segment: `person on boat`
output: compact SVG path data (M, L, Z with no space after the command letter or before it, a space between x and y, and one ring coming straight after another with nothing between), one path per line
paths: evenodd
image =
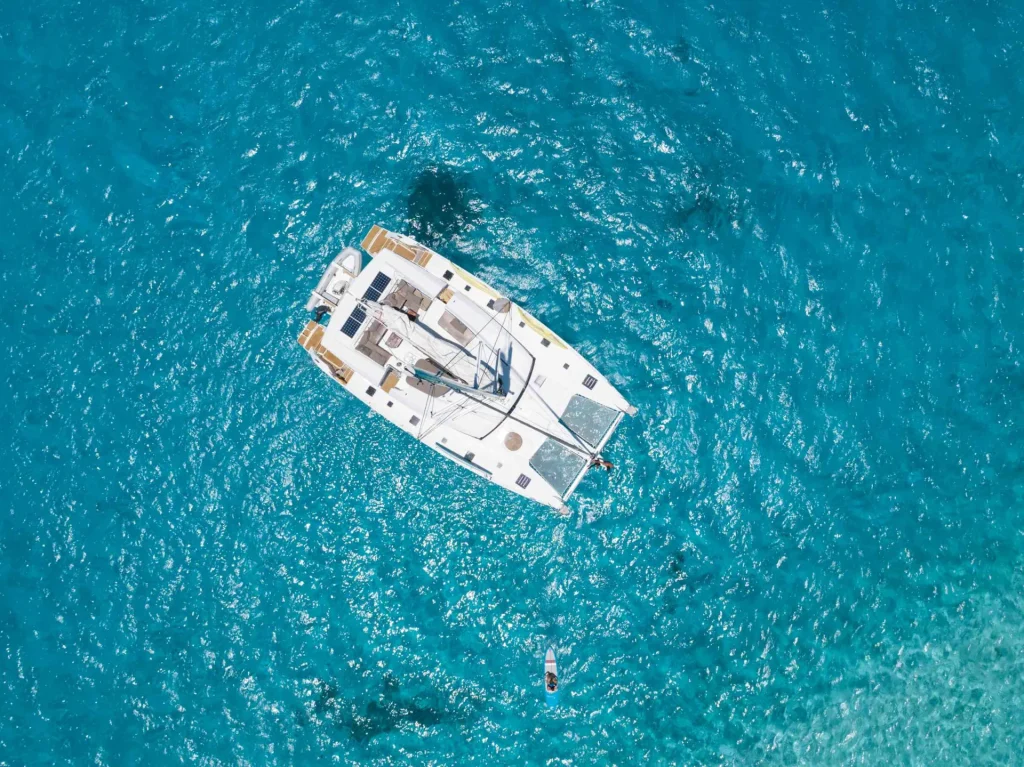
M596 466L604 469L609 472L613 469L613 464L609 461L605 460L598 456L595 456L591 462L591 466Z
M555 692L557 689L557 678L555 674L549 671L545 675L547 691L551 692Z

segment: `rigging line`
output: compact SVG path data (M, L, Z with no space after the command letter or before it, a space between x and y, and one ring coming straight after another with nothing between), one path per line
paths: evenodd
M420 418L420 423L417 430L417 439L422 441L423 435L423 431L426 427L426 416L427 410L430 406L434 387L433 383L430 384L430 389L425 399L424 409Z
M589 451L590 444L565 423L557 413L544 399L539 390L535 388L528 382L527 386L534 395L537 400L542 403L555 418L556 421L561 425L579 442L581 446ZM591 454L596 456L596 453Z
M446 367L451 364L462 354L468 353L468 346L497 318L498 314L494 314L479 330L475 332L471 338L466 341L465 345L454 353L453 357L446 361L445 365ZM507 314L511 314L511 301L510 304L510 310Z
M416 322L417 327L439 341L450 347L454 347L453 353L459 353L464 350L456 343L445 338L428 325L420 322ZM378 302L365 300L368 308L372 303L375 313L374 318L387 324L384 318L384 307L387 306ZM388 325L390 331L396 333L411 344L415 349L425 356L429 356L429 353L416 344L410 336L399 333ZM391 309L397 313L401 313L389 306L387 308Z
M506 418L511 418L515 421L533 428L566 446L572 448L567 442L546 431L540 426L526 419L510 415L518 406L527 393L532 392L541 403L552 413L556 422L568 431L576 440L579 444L579 450L592 457L598 455L590 450L591 446L567 425L561 419L551 406L541 397L537 389L531 386L534 370L536 366L536 358L530 358L533 360L525 379L523 388L515 402L505 412L497 408L492 408L504 414ZM504 420L503 418L485 437L489 436L500 427Z
M479 410L479 404L467 410L464 404L457 401L447 410L443 411L440 415L436 417L428 430L421 427L417 437L421 441L423 441L438 428L454 418L458 415L469 415ZM435 398L428 396L426 405L432 405ZM430 391L433 392L434 388L437 384L430 382ZM424 418L422 424L427 424ZM434 416L432 409L430 414Z
M507 411L502 410L472 396L465 392L460 392L469 400L477 403L477 407L466 413L475 412L481 406L485 406L504 416L513 420L536 430L576 453L582 453L592 459L597 453L592 452L591 446L573 430L561 421L561 419L551 406L546 402L536 389L529 385L532 378L533 364L531 369L526 382L524 382L524 394L527 389L531 390L539 401L551 412L555 419L574 439L579 444L573 445L528 420L513 416L510 411L515 409L515 405ZM423 439L438 426L456 416L457 410L446 417L427 432L420 432L419 439ZM521 399L522 393L515 403ZM432 391L435 384L431 383ZM488 433L493 433L493 429Z
M448 408L441 411L436 417L439 418L446 418L461 411L466 410L466 403L459 401L454 401ZM473 410L479 409L474 407Z
M538 389L532 385L532 374L533 368L532 364L530 374L524 384L524 388L530 390L545 408L551 413L555 420L576 440L580 449L592 457L597 454L591 451L591 445L570 427L562 421L561 417L543 397ZM511 417L518 422L533 427L563 444L568 444L526 420L517 418L510 415L513 406L505 415ZM511 319L511 307L502 320L499 334L503 331L512 339L511 332L505 326L505 319ZM500 371L495 370L500 376Z
M494 315L488 319L488 321L477 331L473 335L461 348L456 351L454 355L456 359L461 354L468 353L469 348L469 344L476 340L483 331L485 329L496 319L497 315Z
M555 435L526 420L517 417L508 412L503 411L481 400L478 400L465 392L461 393L469 399L502 414L507 418L529 427L537 431L554 440L565 447L578 454L583 453L590 459L594 458L598 454L588 451L584 451Z
M455 410L459 409L461 407L460 403L454 403L445 408L443 408L437 412L431 411L431 416L436 419L444 418L451 414Z
M467 410L465 406L460 403L454 406L453 409L440 419L434 422L430 429L423 433L422 438L423 440L438 428L454 418L458 415L469 415L479 410L479 404ZM466 411L461 414L460 411Z
M431 410L431 415L435 420L435 424L441 422L450 417L455 413L463 408L462 403L456 401L455 403L437 413ZM432 428L424 433L424 436L434 429ZM431 383L431 387L435 384Z
M596 454L588 450L589 446L571 429L564 424L546 401L538 397L547 409L555 415L556 419L581 445L575 446L558 437L535 424L512 415L510 411L503 411L471 396L463 391L463 395L472 401L500 413L504 416L536 430L575 452L585 454L592 458ZM447 369L460 355L468 353L468 345L474 340L500 315L505 315L511 319L511 301L509 311L495 314L466 342L466 346L456 349L443 366ZM376 309L376 315L378 319L382 319L383 307L379 302L369 300L364 298L360 301L367 305L372 303ZM425 424L426 413L431 403L432 397L428 394L421 419L421 424ZM500 328L511 336L510 332L503 325L507 317L503 316L499 323ZM425 426L421 426L417 431L417 439L423 439ZM448 341L428 327L423 325L432 335L437 336L440 340ZM529 389L529 378L532 378L532 364L531 373L525 385ZM431 383L429 392L433 392L435 384ZM413 343L414 347L419 351L423 352ZM495 373L501 373L496 368Z

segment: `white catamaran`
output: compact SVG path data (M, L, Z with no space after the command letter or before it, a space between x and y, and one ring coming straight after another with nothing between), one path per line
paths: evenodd
M599 455L624 415L637 412L589 362L533 316L471 274L411 238L374 226L360 245L373 258L364 269L360 251L346 247L329 266L306 306L318 316L306 325L298 340L317 366L378 414L451 461L502 487L556 509L566 510L564 505L590 467L605 464Z

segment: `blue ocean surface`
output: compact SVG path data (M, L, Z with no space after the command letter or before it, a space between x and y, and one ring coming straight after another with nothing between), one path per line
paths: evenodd
M1024 227L1024 7L1021 3L896 0L673 3L650 0L178 2L5 2L0 30L0 334L3 417L0 428L0 765L600 765L1024 765ZM415 235L522 303L599 367L637 408L605 451L617 470L587 475L566 518L478 480L382 422L320 373L296 343L306 300L328 261L375 223ZM544 706L543 653L558 648L560 707Z

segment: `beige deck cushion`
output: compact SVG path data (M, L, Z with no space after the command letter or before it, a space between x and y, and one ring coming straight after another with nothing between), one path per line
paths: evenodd
M400 280L394 290L382 302L402 311L411 311L417 314L423 314L429 308L431 301L427 296L404 280Z
M385 392L390 392L399 381L400 377L397 371L392 368L389 368L386 373L379 387Z
M382 366L386 364L390 357L390 352L380 346L380 342L387 331L387 327L377 320L373 320L370 324L366 331L362 334L358 343L356 349Z
M369 345L361 344L356 347L358 351L371 359L379 365L384 366L390 358L389 354L376 345Z

